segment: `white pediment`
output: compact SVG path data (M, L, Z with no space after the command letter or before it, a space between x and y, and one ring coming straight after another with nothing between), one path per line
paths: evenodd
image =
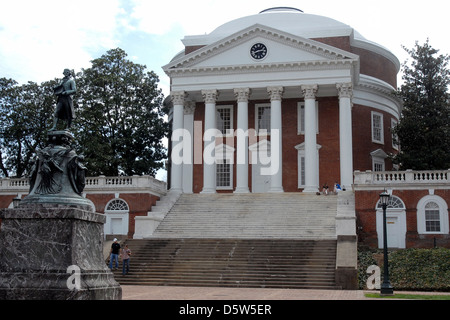
M356 55L345 51L316 41L296 36L262 25L255 25L207 46L174 60L162 68L169 74L174 73L204 70L211 70L218 69L222 71L232 69L240 68L251 69L270 68L275 66L322 65L352 64L360 58ZM268 52L264 59L258 60L253 59L250 53L250 48L257 43L262 43L267 47Z

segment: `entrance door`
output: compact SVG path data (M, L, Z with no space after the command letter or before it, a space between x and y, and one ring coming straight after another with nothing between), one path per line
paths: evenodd
M122 234L123 230L122 225L122 218L111 218L111 234L116 235Z
M399 228L400 224L399 225L398 217L387 217L387 229L388 247L395 248L399 248L401 247L400 242L400 235L401 233Z

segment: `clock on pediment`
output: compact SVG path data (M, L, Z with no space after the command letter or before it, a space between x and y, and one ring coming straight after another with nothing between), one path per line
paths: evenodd
M268 50L266 46L262 43L255 43L250 49L250 54L252 58L256 60L260 60L266 57Z

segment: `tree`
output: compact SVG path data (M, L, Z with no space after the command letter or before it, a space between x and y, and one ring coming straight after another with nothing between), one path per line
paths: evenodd
M40 148L44 147L46 140L46 129L54 108L54 101L52 89L56 82L52 81L46 82L40 85L36 83L32 82L19 86L17 82L11 79L0 78L0 165L1 175L8 177L23 177L28 174L34 160L35 152L36 148Z
M159 79L154 72L146 72L146 67L132 62L126 59L127 55L121 48L109 50L105 55L92 61L92 67L84 70L77 78L77 104L79 108L74 125L79 146L78 152L84 154L86 160L89 175L114 175L123 174L127 175L142 174L154 175L163 165L162 160L167 157L161 140L168 134L168 125L163 119L162 105L163 97L161 90L157 86Z
M446 170L450 168L450 96L448 91L450 82L450 71L447 66L450 60L449 55L438 55L439 51L431 47L428 41L422 46L417 43L413 49L404 48L413 59L410 66L407 60L403 65L403 77L404 83L396 93L403 100L403 108L401 118L393 132L401 146L399 154L394 157L393 161L403 169L424 170Z

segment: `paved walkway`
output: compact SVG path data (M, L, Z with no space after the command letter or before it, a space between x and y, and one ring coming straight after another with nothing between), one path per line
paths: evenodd
M125 300L383 300L381 299L371 299L364 296L365 291L359 290L310 290L288 289L265 289L243 288L191 287L151 286L127 286L122 286L122 299ZM450 293L428 293L422 292L419 294L444 294L448 295ZM404 293L413 293L411 292L401 292Z

